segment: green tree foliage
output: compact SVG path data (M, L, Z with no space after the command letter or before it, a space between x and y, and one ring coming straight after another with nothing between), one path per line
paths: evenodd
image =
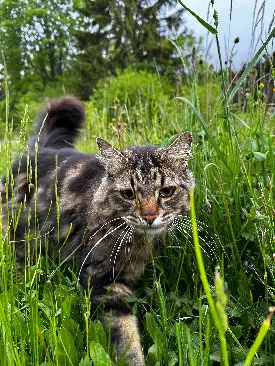
M175 47L169 39L173 39L180 45L190 49L190 45L195 44L192 36L187 34L186 30L183 26L183 9L177 6L177 0L161 0L157 1L139 0L116 1L102 0L86 0L78 11L85 16L85 25L76 32L76 36L80 53L74 66L78 77L76 81L77 87L77 92L83 99L87 99L92 93L99 78L115 74L117 69L123 70L130 65L138 69L157 72L175 77L176 72L182 71L182 63L180 57L176 53Z
M0 5L0 49L3 53L8 73L11 115L17 124L20 120L26 104L35 101L39 103L47 96L51 97L65 93L73 93L84 99L89 99L99 80L114 75L130 66L134 70L141 70L166 75L171 82L184 73L182 60L175 45L169 40L172 39L187 55L194 43L193 35L188 34L183 24L183 9L177 5L177 0L129 0L125 1L93 0L55 0L1 0ZM3 61L0 60L0 110L4 108L5 93L3 79Z
M22 11L22 1L11 0L9 1L2 1L0 4L0 49L7 65L10 71L10 81L16 90L21 87L21 81L22 77L21 72L23 68L24 51L22 48L22 40L21 25L23 22L24 17ZM1 89L1 98L4 98L4 91L5 90ZM2 62L0 60L1 70L2 72L4 69ZM1 82L4 79L3 74L1 74Z
M43 93L46 87L54 85L68 68L75 51L73 35L73 31L80 19L76 14L74 7L74 0L65 1L61 0L54 1L44 0L2 0L0 4L0 47L6 62L10 88L10 106L13 110L13 104L17 103L21 96L27 94L30 90L34 90L38 93ZM0 97L4 97L3 89Z

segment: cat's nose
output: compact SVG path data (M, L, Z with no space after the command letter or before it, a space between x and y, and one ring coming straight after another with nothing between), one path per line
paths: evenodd
M141 216L143 220L145 220L148 225L151 225L155 219L159 216L159 207L157 201L155 197L145 197L147 198L143 198L140 203L140 216Z
M146 215L141 217L146 221L148 225L151 225L153 222L158 216L159 215Z

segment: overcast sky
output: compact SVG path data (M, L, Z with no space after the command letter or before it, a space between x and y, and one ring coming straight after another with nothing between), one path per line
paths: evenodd
M221 44L223 63L227 58L226 48L231 51L235 37L240 37L240 42L235 46L234 51L236 54L233 59L233 66L236 70L244 63L250 60L261 45L261 43L252 50L250 46L252 37L253 14L255 3L257 4L256 11L256 16L263 3L265 3L263 28L262 37L263 41L267 38L268 28L273 28L275 24L273 16L275 16L275 0L237 0L232 0L232 19L230 23L230 6L231 0L215 0L214 7L217 10L219 18L219 24L218 28L220 44ZM193 30L195 35L204 37L203 45L205 50L212 38L210 34L207 39L207 30L190 14L185 12L186 25L188 29ZM205 20L207 20L208 7L210 0L181 0L184 4ZM218 67L217 51L215 41L210 50L211 59L210 60L214 65ZM213 25L213 9L211 6L208 21ZM275 51L275 39L272 45L270 41L269 51ZM255 40L259 37L260 31L260 23L257 28Z

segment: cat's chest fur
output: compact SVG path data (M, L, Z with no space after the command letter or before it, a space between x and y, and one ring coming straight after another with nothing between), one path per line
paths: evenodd
M146 233L133 233L132 229L124 225L120 221L103 230L100 233L96 232L87 240L82 249L80 259L80 273L83 284L87 286L87 282L90 278L94 283L99 279L107 284L118 280L123 283L132 288L143 272L146 264L152 255L156 248L164 242L164 235L155 236L149 239ZM111 231L117 231L109 236L108 236ZM102 244L101 248L97 247Z

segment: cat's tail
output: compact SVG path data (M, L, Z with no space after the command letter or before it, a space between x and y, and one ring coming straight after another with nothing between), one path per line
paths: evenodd
M85 118L84 106L82 102L73 96L67 95L57 99L53 100L47 103L44 112L40 114L38 122L36 126L36 136L29 142L29 147L32 151L37 141L38 146L57 149L72 147L73 144L80 133L80 131L83 127L84 118Z

